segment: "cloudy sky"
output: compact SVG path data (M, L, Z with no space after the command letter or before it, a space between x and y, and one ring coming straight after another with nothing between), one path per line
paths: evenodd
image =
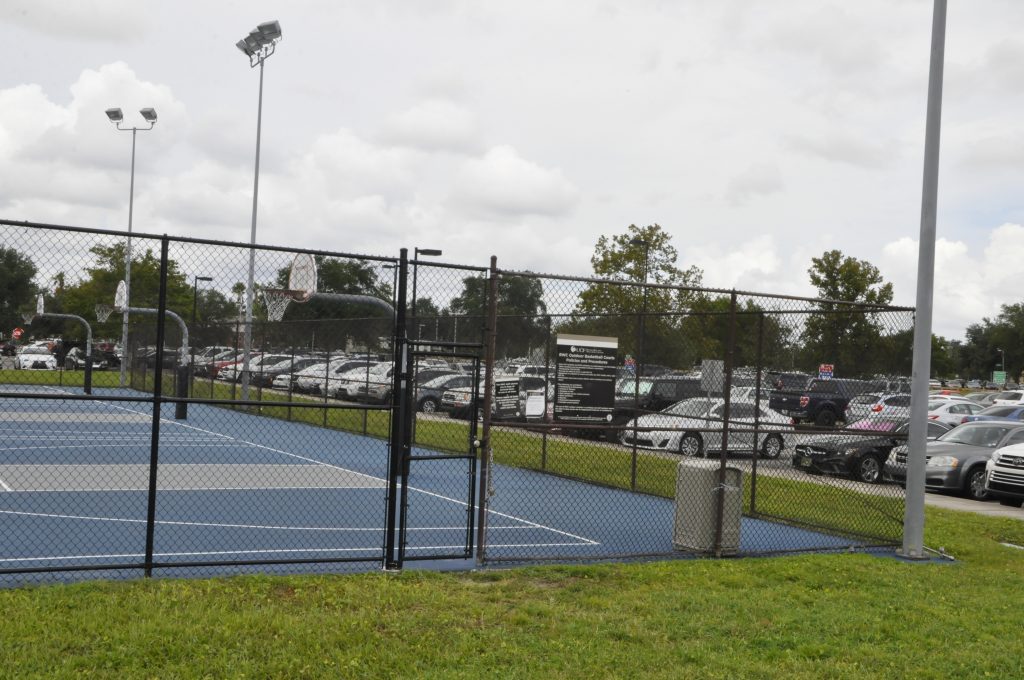
M932 0L633 0L477 2L449 0L148 2L4 0L0 7L5 66L0 73L0 217L108 228L126 228L131 135L115 132L102 112L116 105L141 126L140 107L156 107L159 124L138 137L134 221L136 231L249 241L259 73L233 45L259 22L279 19L285 38L266 65L258 233L260 242L394 256L402 246L443 248L446 261L485 265L493 253L503 268L586 275L597 237L656 222L672 235L682 266L699 265L707 285L807 295L809 259L832 247L878 265L900 304L914 304ZM961 338L965 326L1020 300L1024 250L1024 1L973 0L949 3L938 228L935 332Z

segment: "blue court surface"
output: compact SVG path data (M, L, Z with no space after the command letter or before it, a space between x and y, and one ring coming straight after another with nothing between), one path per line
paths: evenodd
M199 404L190 404L188 421L175 421L171 404L162 411L154 534L154 561L179 565L238 560L360 560L352 564L286 565L279 572L331 572L379 569L385 535L387 444L378 439ZM140 402L67 401L32 398L31 393L68 394L70 388L4 387L5 391L25 390L25 397L0 399L0 569L59 568L142 563L145 548L152 418L152 405ZM673 501L497 465L487 515L486 560L593 560L632 555L672 555ZM468 460L412 461L408 490L407 555L411 557L458 553L464 548L467 532L469 464ZM740 553L845 548L851 539L743 517L740 536ZM139 577L140 569L41 575L0 573L0 585L59 579ZM273 571L266 565L247 567L156 568L161 577ZM407 562L406 567L472 568L474 560ZM138 395L127 391L102 390L97 394Z

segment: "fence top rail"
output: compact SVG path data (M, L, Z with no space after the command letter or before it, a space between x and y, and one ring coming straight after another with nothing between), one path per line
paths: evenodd
M657 289L685 291L697 293L708 293L777 299L807 302L818 304L832 304L860 308L872 311L916 311L913 307L892 306L873 303L857 302L752 291L676 285L650 282L645 283L633 280L551 274L523 271L497 269L496 273L501 276L514 276L526 278L545 279L589 283L650 288Z

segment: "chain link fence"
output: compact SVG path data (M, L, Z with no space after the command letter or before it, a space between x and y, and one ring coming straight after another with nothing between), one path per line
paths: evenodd
M867 395L908 393L913 310L629 281L543 275L439 262L429 249L389 258L0 221L8 280L0 317L7 351L0 374L0 426L7 436L0 461L0 578L16 582L78 574L192 574L396 567L413 560L458 559L484 563L772 553L894 545L902 540L903 494L888 454L905 442L905 409L877 414Z

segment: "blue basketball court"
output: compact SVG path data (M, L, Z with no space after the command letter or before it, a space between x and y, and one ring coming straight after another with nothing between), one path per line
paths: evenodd
M385 537L388 446L379 439L202 404L190 404L188 421L173 420L173 405L165 405L160 424L156 503L153 527L153 562L186 567L157 568L160 575L204 575L269 569L206 565L211 562L315 560L319 565L288 565L288 572L380 569ZM40 399L32 394L72 394L72 388L6 387L5 391L25 391L25 397L0 399L0 570L79 569L59 576L73 581L101 565L139 565L145 557L153 417L151 403ZM673 501L496 464L486 514L486 556L488 560L594 560L619 555L672 554ZM466 548L470 518L477 510L469 505L470 467L466 459L414 461L406 491L406 557L455 554ZM851 545L850 539L744 517L741 528L740 553L786 550L835 549ZM0 583L22 583L37 578L30 574L0 573ZM106 577L139 577L137 568L101 572ZM127 390L97 390L95 395L139 396ZM472 567L473 560L434 563L441 567ZM418 449L416 455L437 453Z

